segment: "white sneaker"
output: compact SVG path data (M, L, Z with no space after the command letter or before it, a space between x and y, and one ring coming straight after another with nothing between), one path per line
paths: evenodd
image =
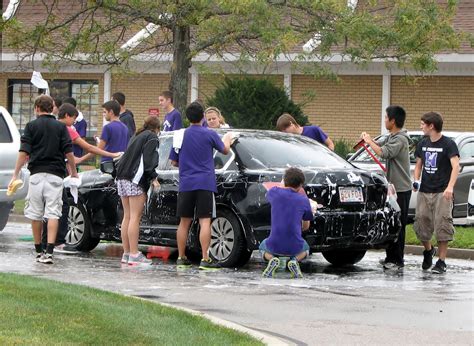
M121 263L127 264L128 263L130 254L128 253L123 253L121 260Z
M148 265L152 264L152 260L148 259L140 252L139 251L138 255L134 255L130 254L129 256L128 263L130 265Z

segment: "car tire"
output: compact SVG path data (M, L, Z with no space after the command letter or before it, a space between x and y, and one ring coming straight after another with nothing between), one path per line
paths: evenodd
M212 220L211 227L211 242L209 252L211 258L218 261L224 267L235 267L244 265L250 257L246 245L245 237L240 223L236 216L231 211L223 209L218 209L216 217Z
M365 256L366 250L358 250L341 249L337 250L323 251L322 253L323 257L330 263L335 266L339 266L352 265L358 263Z
M9 215L13 205L12 203L0 203L0 231L2 231L5 227L8 221Z
M83 251L87 252L92 250L100 243L100 238L93 238L91 234L92 229L89 216L82 202L79 200L77 204L71 199L69 201L68 224L68 231L66 237L66 243L79 251Z

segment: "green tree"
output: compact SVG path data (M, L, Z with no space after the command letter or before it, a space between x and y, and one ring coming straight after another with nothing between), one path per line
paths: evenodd
M457 48L464 35L455 32L451 24L456 10L456 0L446 0L446 4L438 4L438 0L349 0L328 0L104 0L42 0L25 0L20 3L18 14L6 22L0 21L4 44L20 53L20 60L34 62L38 52L44 55L43 64L58 70L63 64L95 65L126 70L137 70L141 62L163 61L169 65L170 79L169 90L174 91L177 108L183 108L187 100L189 70L193 63L217 57L226 60L252 61L252 65L269 63L284 56L298 68L317 75L327 73L326 62L334 58L333 52L337 51L341 59L359 63L379 59L405 67L413 67L419 71L433 71L436 67L433 55L440 50ZM31 5L41 6L42 20L34 21L28 16L21 16L21 11ZM144 35L133 44L124 45L132 36L145 27ZM302 47L312 37L312 43Z
M206 104L219 108L226 120L232 127L239 128L264 129L275 129L276 120L284 112L290 113L300 125L307 125L308 119L303 113L300 107L290 100L283 88L277 87L268 79L259 79L244 77L232 79L226 77L221 87L216 90L214 97L208 99Z

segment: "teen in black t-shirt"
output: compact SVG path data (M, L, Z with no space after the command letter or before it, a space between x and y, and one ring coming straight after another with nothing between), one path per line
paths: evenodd
M422 269L427 271L432 265L432 259L437 252L431 244L431 239L434 231L438 243L439 259L432 269L433 273L440 274L446 271L445 259L447 254L448 242L453 240L454 228L452 219L453 197L453 190L459 171L459 156L458 149L454 141L442 135L443 120L440 114L433 112L422 115L420 127L427 137L420 141L415 152L416 162L414 175L415 181L419 181L421 175L421 183L418 193L414 228L418 238L423 244L425 248Z

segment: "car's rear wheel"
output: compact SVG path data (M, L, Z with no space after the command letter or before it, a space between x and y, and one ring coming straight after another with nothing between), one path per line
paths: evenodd
M91 251L97 246L101 239L92 237L91 232L92 231L89 216L84 206L80 201L76 204L71 200L69 200L68 225L68 231L66 237L66 243L80 251Z
M332 264L336 266L352 265L358 263L365 256L366 250L358 250L340 249L338 250L323 251L322 254L325 259Z
M11 210L13 206L13 203L9 202L7 203L0 203L0 231L2 231L5 227L8 221L9 215Z
M211 222L211 241L209 253L212 258L219 261L222 266L227 267L232 267L244 265L249 260L249 251L247 250L245 237L242 228L238 219L231 211L223 209L217 210L217 217Z

